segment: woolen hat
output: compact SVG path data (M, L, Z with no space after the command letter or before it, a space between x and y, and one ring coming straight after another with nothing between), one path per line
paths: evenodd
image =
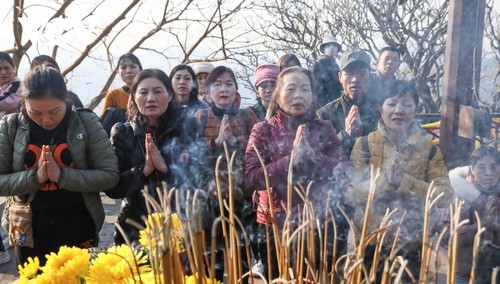
M356 51L351 51L343 53L339 61L339 64L340 70L344 70L346 67L352 63L357 62L361 62L365 64L366 68L370 68L370 59L369 55L365 52L361 50L354 50Z
M327 44L331 44L332 43L337 45L338 46L338 50L339 52L342 51L342 47L335 36L331 34L327 34L323 39L323 41L320 45L319 48L322 54L323 52L324 54L324 49Z
M208 62L198 62L193 65L193 70L196 76L197 75L201 73L210 73L215 67L212 63Z
M280 72L280 69L278 65L274 64L264 64L257 67L254 72L254 85L256 89L257 89L260 84L266 81L277 81L278 76Z

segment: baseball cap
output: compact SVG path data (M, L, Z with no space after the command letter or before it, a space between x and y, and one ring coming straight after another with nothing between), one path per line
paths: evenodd
M370 68L370 58L368 54L364 51L360 50L353 50L355 51L350 51L343 53L339 61L339 64L340 70L344 70L349 65L352 63L357 62L361 62L365 64L367 68Z

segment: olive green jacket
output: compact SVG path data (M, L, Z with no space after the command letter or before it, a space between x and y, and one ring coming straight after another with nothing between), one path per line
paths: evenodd
M406 210L406 218L401 229L400 239L413 240L421 238L423 225L425 201L429 186L433 181L437 194L444 193L436 207L448 208L453 196L453 191L450 184L446 167L440 150L432 143L431 138L424 135L418 123L414 121L409 126L407 139L398 149L389 137L383 123L379 121L377 130L368 135L368 141L369 153L363 149L361 138L357 139L350 157L356 172L361 174L357 181L353 182L354 186L345 192L344 197L347 203L356 208L354 223L360 229L363 221L369 189L370 167L373 166L375 170L380 169L380 175L376 182L374 202L370 211L369 229L372 232L379 227L387 209L391 210L398 209L393 215L393 229L397 228L402 213ZM387 180L384 169L389 158L393 151L398 151L403 157L402 167L404 172L400 185L396 187L390 184ZM438 215L433 213L435 223L439 220Z
M104 221L105 215L99 192L106 190L115 186L119 178L117 158L108 138L97 117L90 109L73 109L69 117L67 136L67 141L74 165L73 168L66 167L62 168L58 182L59 187L74 192L81 192L86 206L94 221L96 231L99 232ZM7 200L2 219L2 226L8 229L8 207L12 199L25 202L28 194L40 190L40 185L37 180L37 169L24 170L24 157L30 138L29 120L23 113L15 113L3 117L0 123L0 196L10 196Z

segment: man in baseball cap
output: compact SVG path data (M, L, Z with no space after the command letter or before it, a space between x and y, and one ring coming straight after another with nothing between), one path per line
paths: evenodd
M338 76L343 89L339 98L323 107L317 111L317 115L320 119L329 120L332 122L339 135L342 140L342 145L347 155L349 156L356 138L366 135L375 130L377 126L377 122L380 117L377 101L369 96L367 92L370 79L370 57L365 51L359 50L355 50L344 53L339 60L340 71Z

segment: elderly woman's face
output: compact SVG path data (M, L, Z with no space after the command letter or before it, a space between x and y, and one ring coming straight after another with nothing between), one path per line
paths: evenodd
M382 105L380 109L382 119L386 128L390 132L394 132L402 134L406 132L410 124L413 120L415 116L416 112L416 106L413 97L407 92L404 96L400 97L392 97L385 100Z
M9 83L14 77L14 70L12 65L10 65L10 63L5 60L0 60L0 85L3 85Z
M217 80L210 85L210 95L212 100L215 104L215 106L221 109L227 109L232 106L235 99L237 89L236 88L236 84L229 73L224 73L216 79Z
M481 158L475 165L471 167L471 171L474 176L475 182L485 189L490 189L494 187L499 181L500 177L500 166L498 162L492 157L487 156Z
M296 116L299 116L304 114L311 108L313 100L313 95L310 81L308 76L301 72L293 72L285 75L281 78L282 82L282 87L280 91L278 100L278 104L283 111L288 114Z

